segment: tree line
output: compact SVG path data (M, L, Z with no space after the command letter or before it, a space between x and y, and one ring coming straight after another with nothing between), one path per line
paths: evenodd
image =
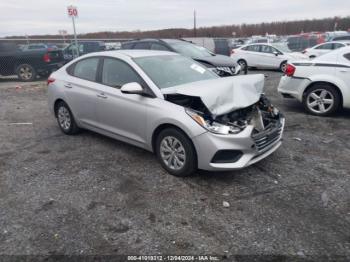
M207 27L202 27L195 29L177 28L146 31L135 31L97 32L84 34L80 34L78 38L98 38L102 39L115 38L123 38L127 39L134 38L169 38L196 37L248 37L254 35L265 35L265 33L279 35L289 35L298 34L304 32L321 32L337 30L344 30L346 31L350 29L350 16L347 17L339 17L319 19L290 21L285 21L251 24L231 25L227 25ZM53 37L62 38L58 35L40 35L38 36L28 36L31 38L51 38ZM20 36L15 37L13 36L10 38L19 38Z

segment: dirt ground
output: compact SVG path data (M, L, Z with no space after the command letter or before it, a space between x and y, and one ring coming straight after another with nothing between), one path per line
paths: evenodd
M199 255L208 254L217 255L225 261L350 261L350 111L343 111L332 117L320 118L306 114L299 102L284 99L276 92L280 73L259 71L267 74L266 93L272 101L286 116L286 126L283 145L277 152L255 165L240 171L220 173L200 172L193 177L177 178L169 175L161 168L153 154L127 144L87 131L75 136L66 136L59 129L55 119L48 110L46 86L44 82L26 83L4 80L0 80L0 255L157 255ZM227 201L230 206L225 208L222 201Z

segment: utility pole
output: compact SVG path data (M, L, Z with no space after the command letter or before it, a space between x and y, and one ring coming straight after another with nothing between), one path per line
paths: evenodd
M197 35L197 31L196 33L197 30L196 25L196 10L194 10L194 37L198 36Z

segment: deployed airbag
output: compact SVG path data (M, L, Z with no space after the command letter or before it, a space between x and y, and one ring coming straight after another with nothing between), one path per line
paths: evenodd
M195 82L168 88L162 90L163 94L178 94L196 97L199 97L214 117L217 116L229 113L235 110L247 107L259 101L261 95L264 87L264 74L256 74L254 75L234 76L230 77L213 79Z

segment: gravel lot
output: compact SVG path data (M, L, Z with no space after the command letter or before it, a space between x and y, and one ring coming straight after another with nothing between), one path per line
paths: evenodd
M295 101L282 99L276 92L280 74L276 72L261 72L269 75L266 81L266 93L286 116L286 127L283 146L271 156L255 165L241 171L221 173L200 172L195 176L187 178L172 177L162 170L154 155L139 148L86 131L76 136L65 136L59 129L54 117L48 112L46 86L44 82L20 83L0 79L0 254L15 255L94 255L139 254L143 255L172 254L192 255L213 254L221 256L223 261L300 261L350 261L350 111L344 111L333 117L323 118L307 115L300 104ZM231 205L225 208L222 201L226 201ZM12 123L27 123L19 126Z

